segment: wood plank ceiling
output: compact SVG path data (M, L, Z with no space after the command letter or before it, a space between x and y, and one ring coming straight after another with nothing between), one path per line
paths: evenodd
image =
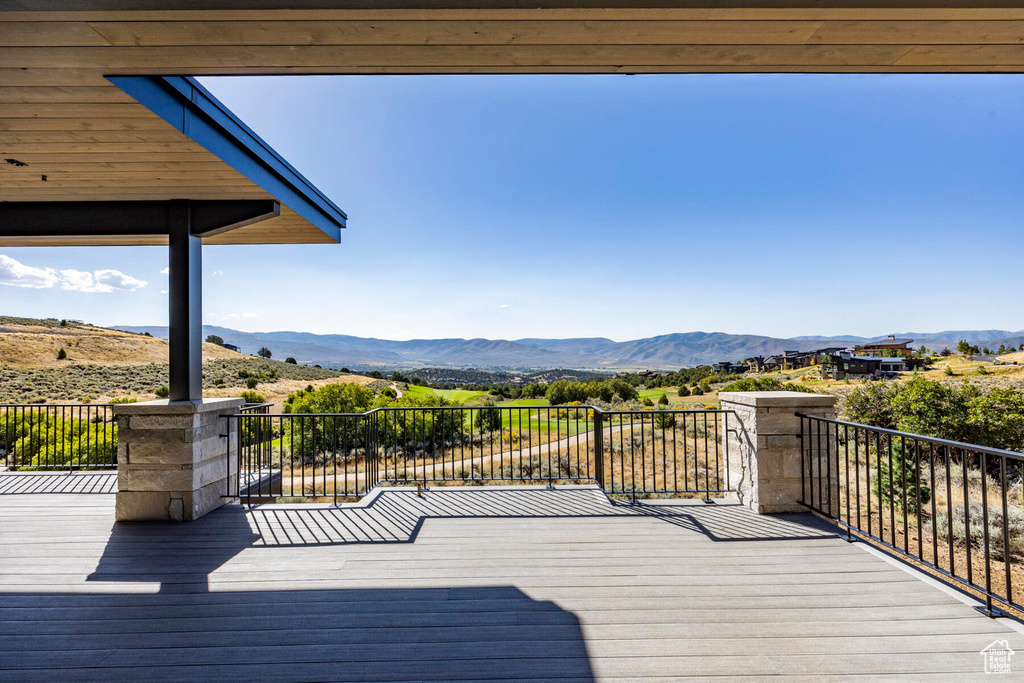
M1024 67L1024 5L993 0L989 8L971 0L895 0L884 7L828 7L814 0L802 3L748 0L742 7L643 8L280 10L0 11L0 157L27 163L23 168L0 162L0 200L167 199L268 198L264 191L104 79L115 74L194 75L263 74L826 72L1020 72ZM209 239L209 243L264 243L326 240L326 236L284 205L279 218Z

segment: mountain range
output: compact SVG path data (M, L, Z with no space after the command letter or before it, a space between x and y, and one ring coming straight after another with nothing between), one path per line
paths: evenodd
M516 370L560 368L611 370L630 369L669 369L778 353L787 350L803 351L883 339L885 337L811 336L787 338L700 332L677 333L621 342L601 337L560 339L525 338L514 340L463 339L423 339L400 341L332 334L318 334L290 331L262 332L244 332L223 327L203 325L203 335L219 335L226 343L238 346L243 353L253 354L262 347L270 348L274 358L294 357L299 363L356 369L407 369L423 367L469 368L493 370ZM965 339L974 344L996 348L1001 344L1019 346L1024 342L1024 331L988 330L950 330L936 333L896 333L897 338L910 338L933 349L955 348L958 340ZM121 330L167 339L167 326L116 326Z

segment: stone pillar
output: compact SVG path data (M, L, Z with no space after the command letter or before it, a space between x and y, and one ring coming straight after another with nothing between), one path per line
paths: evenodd
M116 495L116 521L192 521L226 503L229 451L232 458L237 450L236 426L223 417L235 413L244 403L242 397L196 401L157 401L115 405L114 410L118 426L118 491Z
M729 415L729 429L726 435L729 458L730 481L741 502L759 513L805 512L806 508L800 505L803 470L800 438L801 422L796 414L835 418L835 396L785 391L727 392L719 394L722 409L735 411L735 416Z

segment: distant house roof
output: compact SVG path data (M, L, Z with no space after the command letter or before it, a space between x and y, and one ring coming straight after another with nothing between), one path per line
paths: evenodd
M907 346L915 340L913 339L899 339L891 336L887 339L869 342L860 345L856 345L854 349L879 348L885 348L895 346Z

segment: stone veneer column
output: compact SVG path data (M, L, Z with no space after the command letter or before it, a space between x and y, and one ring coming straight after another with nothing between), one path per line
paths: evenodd
M805 512L806 508L800 505L802 469L800 434L801 424L797 414L834 418L835 396L785 391L727 392L719 394L722 409L735 411L735 418L729 415L729 429L726 435L730 466L730 480L742 503L759 513Z
M196 401L158 401L115 405L114 410L118 426L118 486L115 517L117 521L192 521L226 503L229 449L233 456L237 448L236 426L223 417L235 413L244 403L242 397Z

